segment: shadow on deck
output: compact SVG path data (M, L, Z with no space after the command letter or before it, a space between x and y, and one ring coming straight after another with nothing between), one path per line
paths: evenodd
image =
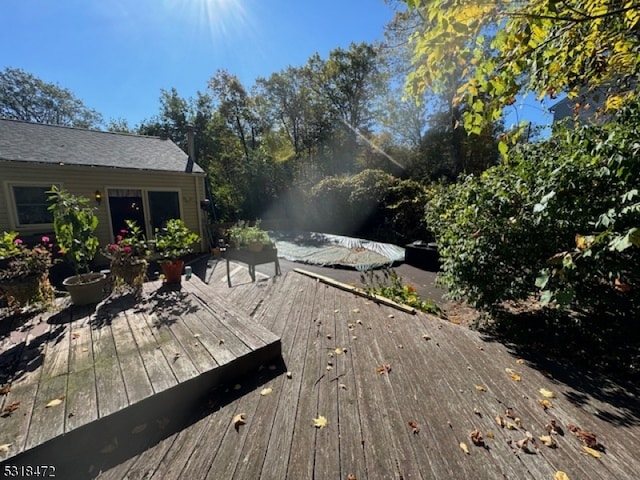
M159 283L146 283L144 297L139 301L127 294L110 297L95 309L69 305L52 314L43 313L30 318L4 318L5 331L0 346L3 387L0 444L4 444L1 468L40 465L50 465L57 478L86 478L138 454L237 398L247 387L261 384L284 371L280 339L242 314L228 310L218 298L213 306L204 302L196 285L200 280L193 278L178 289L169 289ZM240 389L233 389L240 382L245 386Z

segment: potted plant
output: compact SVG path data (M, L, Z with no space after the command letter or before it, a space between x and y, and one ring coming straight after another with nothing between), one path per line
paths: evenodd
M165 283L174 284L180 284L184 261L180 258L192 252L194 245L200 241L200 236L190 230L181 219L169 219L162 229L156 229L155 246L156 251L160 256L160 264L164 275Z
M260 221L257 221L253 226L249 226L246 222L242 221L226 230L230 241L234 248L245 248L255 252L261 251L264 247L272 245L272 243L268 233L260 228Z
M19 308L30 302L42 302L49 303L53 298L53 289L49 281L48 275L52 262L51 250L52 246L49 237L42 236L41 243L29 248L19 237L17 232L4 232L0 237L0 299L6 300L9 306Z
M148 244L141 228L133 220L124 220L127 228L120 231L120 234L116 236L116 242L109 244L102 250L102 254L110 259L110 268L112 277L116 288L123 285L131 287L136 294L141 293L143 284L145 280L150 252Z
M76 196L53 185L52 189L48 191L49 209L53 214L53 222L56 239L61 251L74 270L76 274L63 280L63 284L69 292L72 302L77 305L83 305L96 303L103 299L106 280L106 274L90 271L90 264L94 258L99 248L99 241L94 232L98 224L98 219L93 210L89 205L89 199Z

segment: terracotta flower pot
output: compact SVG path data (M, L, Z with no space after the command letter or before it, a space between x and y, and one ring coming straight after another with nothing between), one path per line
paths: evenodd
M167 261L161 263L161 267L165 278L163 283L170 284L180 284L184 265L184 260L176 260L171 262Z

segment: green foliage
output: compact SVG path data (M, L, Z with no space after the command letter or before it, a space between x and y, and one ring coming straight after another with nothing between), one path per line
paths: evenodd
M172 261L193 252L194 246L200 241L200 237L188 228L181 219L169 219L163 228L155 230L155 249L165 261Z
M264 245L270 244L271 240L267 232L260 228L260 222L258 219L253 226L244 221L240 221L228 228L226 232L229 239L236 247L245 247L252 243L260 243Z
M39 123L62 125L85 128L98 127L102 122L102 118L99 113L85 106L83 102L74 96L70 91L55 84L45 82L31 74L19 69L7 67L4 71L0 71L0 118L6 118Z
M428 191L416 182L409 180L401 180L385 172L369 169L349 177L327 177L312 188L309 197L309 203L312 214L313 223L310 227L315 230L340 234L359 235L376 240L400 242L410 239L424 238L427 234L423 219L424 213L424 206L428 198Z
M621 297L630 298L633 291L640 287L640 252L639 248L640 204L637 187L640 183L640 165L637 161L640 133L640 106L636 104L621 111L614 122L601 126L581 126L556 133L548 142L521 146L513 154L509 164L493 167L476 177L470 176L459 183L442 189L428 204L427 222L436 235L443 266L441 280L454 298L467 298L473 305L496 309L503 301L524 300L535 294L545 304L586 308L605 305L615 308Z
M364 287L365 292L371 295L378 295L389 299L397 303L407 305L423 312L429 313L441 317L445 316L442 311L431 299L421 299L413 286L404 284L402 277L392 268L383 268L380 275L374 270L367 270L361 274L360 280Z
M94 232L98 225L98 219L93 210L89 205L89 199L74 195L54 185L48 193L49 209L53 214L53 224L57 243L77 274L89 272L90 262L94 259L99 247L99 241Z

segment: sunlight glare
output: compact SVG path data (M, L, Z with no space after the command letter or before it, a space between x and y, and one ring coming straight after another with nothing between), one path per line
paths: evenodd
M176 6L187 13L191 24L202 30L208 30L212 40L221 39L235 32L245 30L249 24L248 20L249 16L243 5L243 0L174 0Z

